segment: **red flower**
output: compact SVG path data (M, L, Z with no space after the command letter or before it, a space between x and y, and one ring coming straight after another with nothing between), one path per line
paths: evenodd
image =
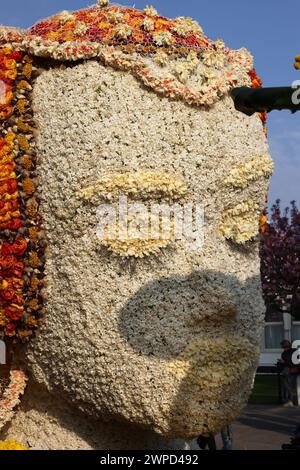
M17 256L22 256L25 252L27 249L27 242L24 238L20 237L19 236L13 244L12 243L11 249L12 253Z
M14 179L7 179L3 181L2 180L0 187L0 194L13 194L17 189L17 181ZM1 147L1 143L0 141L0 145Z
M7 330L12 330L16 329L17 324L16 326L16 324L11 322L12 323L7 324L6 327Z
M6 269L4 270L12 268L17 260L16 260L15 256L11 255L7 255L7 256L0 258L0 264L1 268Z
M10 289L7 289L0 291L0 297L6 302L12 302L13 299L15 299L15 291L14 291Z
M7 58L16 60L17 61L21 60L23 57L23 56L22 52L14 51L13 52L5 56L7 57Z
M9 274L9 276L16 277L21 279L23 275L24 265L25 264L21 261L20 260L16 261L12 269L10 269Z
M258 75L257 76L256 72L254 68L249 72L249 75L252 81L252 88L261 88L262 86L262 81Z
M7 242L3 242L2 246L1 247L1 255L6 256L12 254L11 247L11 245Z
M14 219L6 223L4 223L0 224L0 229L18 230L22 225L22 222L20 218L14 218Z
M24 299L22 295L16 294L15 295L13 303L19 306L23 306L24 304Z

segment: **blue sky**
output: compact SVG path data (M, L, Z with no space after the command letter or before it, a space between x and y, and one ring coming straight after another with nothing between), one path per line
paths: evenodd
M163 15L171 17L180 16L191 16L198 20L207 35L213 39L220 37L232 48L247 47L254 56L257 71L262 78L265 86L288 86L295 80L300 79L300 71L294 70L293 65L294 56L300 53L298 8L300 0L287 0L283 2L268 0L253 0L249 3L238 0L216 0L212 1L196 0L153 0L145 1L141 0L131 3L127 0L119 0L118 4L143 8L150 3ZM300 187L298 183L300 176L300 134L299 123L300 113L293 115L286 111L270 113L268 121L269 135L269 142L272 155L275 161L275 173L272 179L269 200L270 204L278 198L282 199L282 204L286 205L294 198L300 207ZM0 24L28 27L36 22L61 10L73 10L84 8L93 3L93 0L11 0L1 4L0 15Z

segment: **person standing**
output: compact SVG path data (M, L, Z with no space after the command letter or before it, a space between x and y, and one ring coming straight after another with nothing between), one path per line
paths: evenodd
M297 350L292 348L290 341L285 339L281 343L281 347L284 349L281 355L281 359L279 359L277 364L281 369L282 386L282 390L283 406L290 407L288 406L293 406L292 391L293 385L295 384L297 376L299 372L299 368L292 362L293 353Z

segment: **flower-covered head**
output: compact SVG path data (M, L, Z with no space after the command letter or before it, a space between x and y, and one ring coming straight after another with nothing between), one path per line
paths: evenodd
M192 19L167 20L149 9L143 10L104 6L53 17L37 24L20 40L13 33L1 32L0 37L20 52L24 65L30 53L34 64L32 77L17 74L15 85L8 89L4 115L2 168L8 180L2 203L11 210L3 222L17 228L18 239L3 244L3 272L13 271L17 285L4 278L2 301L8 303L14 315L21 311L22 317L9 322L21 326L23 332L44 320L40 333L27 349L26 357L34 378L54 393L63 394L88 413L111 416L153 429L165 435L186 437L218 430L237 415L247 400L256 366L263 316L259 279L258 228L272 166L260 116L248 118L237 113L228 94L233 86L258 84L251 57L247 50L231 51L221 41L211 42ZM205 219L203 245L191 251L185 239L180 238L173 219L168 234L142 238L124 234L124 219L111 217L108 222L115 227L116 238L99 237L99 225L106 216L102 208L119 215L120 201L126 204L127 222L138 230L148 217L149 211L158 207L184 215L187 207L203 207ZM9 298L20 294L19 304ZM165 223L161 217L158 229Z

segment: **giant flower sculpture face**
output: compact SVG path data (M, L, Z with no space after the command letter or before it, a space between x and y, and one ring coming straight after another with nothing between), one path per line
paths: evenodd
M57 392L64 392L89 412L109 415L151 428L168 436L190 436L218 429L237 415L247 399L256 365L260 335L263 322L260 288L257 232L272 165L260 120L257 115L249 119L236 113L226 92L233 83L248 83L251 61L245 52L236 54L218 43L206 50L201 57L190 50L186 56L169 57L167 49L148 56L124 50L98 47L95 59L42 71L34 83L32 96L35 122L38 132L37 146L39 183L41 198L40 210L48 240L46 263L46 322L27 354L35 378ZM113 240L97 236L100 205L105 204L116 208L120 197L148 208L154 203L203 205L205 213L205 236L202 248L191 252L184 240L177 241L172 235L153 238ZM142 41L141 34L153 38L160 47L176 41L191 48L189 29L197 27L191 20L168 23L163 31L155 31L157 16L138 13L133 17L143 22L142 33L134 36L136 42ZM113 8L105 11L110 25L121 24L116 30L117 38L112 40L110 27L105 27L106 41L125 41L134 20L123 22L129 11ZM66 47L58 27L52 40L61 41L54 52L40 44L46 55L62 54ZM65 14L60 18L60 25L72 24L73 19ZM32 30L47 35L46 24ZM79 36L86 33L82 23ZM84 23L84 13L76 19ZM198 28L195 38L202 34ZM32 49L32 35L28 40Z

